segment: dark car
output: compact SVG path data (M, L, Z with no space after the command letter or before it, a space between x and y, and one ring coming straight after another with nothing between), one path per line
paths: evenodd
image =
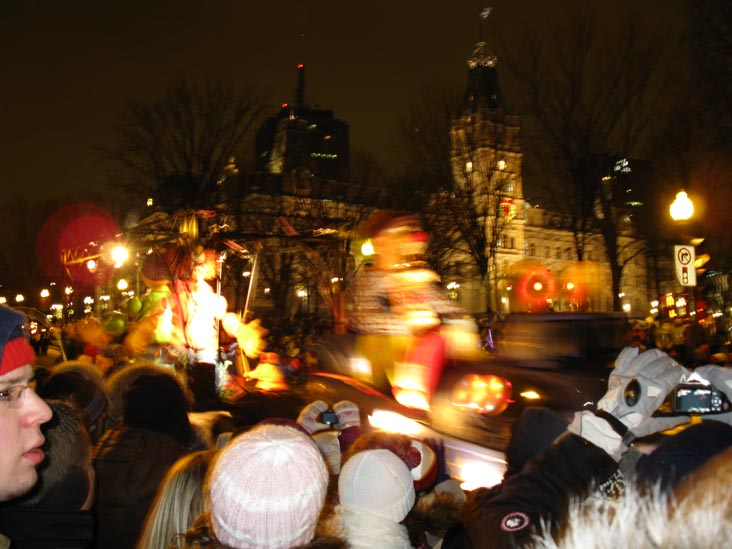
M432 400L429 412L399 408L400 413L429 424L431 429L481 446L503 451L508 443L511 426L526 406L542 406L550 408L569 420L574 412L589 401L595 402L604 394L613 362L624 345L627 324L625 315L602 313L571 313L527 314L517 313L506 316L494 354L485 353L481 360L447 359L438 388ZM354 336L332 336L313 346L311 351L317 359L318 369L314 376L317 385L317 375L341 378L344 382L351 378L360 378L362 387L366 387L371 394L352 395L354 383L349 383L349 398L361 397L360 406L370 408L373 402L381 406L390 399L389 391L363 382L363 376L358 374L359 361L354 352ZM320 385L332 387L332 381Z

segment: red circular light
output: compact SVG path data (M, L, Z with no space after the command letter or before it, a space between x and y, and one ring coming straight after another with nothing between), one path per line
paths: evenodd
M503 412L512 401L512 383L501 376L472 374L462 377L452 390L451 401L454 406L473 409L478 412L490 415L497 415Z

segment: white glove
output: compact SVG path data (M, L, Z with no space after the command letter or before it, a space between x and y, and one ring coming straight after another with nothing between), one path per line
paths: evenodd
M732 369L730 369L714 365L705 365L695 369L694 374L711 383L714 388L724 393L729 401L732 402ZM709 416L709 419L723 422L732 425L732 412L728 412L721 414L716 414Z
M598 408L608 412L620 420L637 437L642 437L689 422L689 416L654 417L653 415L673 389L689 375L689 371L658 349L652 349L638 354L636 347L632 352L626 348L619 354L615 370L611 373L606 394L598 401ZM629 394L634 387L639 389L635 403Z

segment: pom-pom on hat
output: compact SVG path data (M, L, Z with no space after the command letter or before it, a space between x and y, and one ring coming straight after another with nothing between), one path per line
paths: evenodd
M404 461L391 451L383 449L375 449L358 452L348 459L341 469L338 483L340 503L346 509L381 517L398 523L404 519L411 509L415 500L414 484L409 470Z
M412 442L412 448L419 452L420 458L418 463L409 470L414 480L415 490L418 492L427 491L433 487L437 478L438 470L438 462L436 454L432 447L425 441L414 439Z
M283 425L261 424L236 437L224 448L214 464L210 482L211 518L214 532L219 542L234 548L287 548L308 543L313 539L317 522L325 500L329 477L329 473L320 451L313 440L296 428Z
M0 305L0 376L23 366L33 363L36 358L35 354L29 342L29 335L27 327L27 317L22 313L4 305Z

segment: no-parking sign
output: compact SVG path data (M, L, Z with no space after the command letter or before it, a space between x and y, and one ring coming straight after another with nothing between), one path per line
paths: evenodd
M674 245L675 268L677 279L682 286L696 286L696 271L694 266L695 258L695 248L690 245Z

